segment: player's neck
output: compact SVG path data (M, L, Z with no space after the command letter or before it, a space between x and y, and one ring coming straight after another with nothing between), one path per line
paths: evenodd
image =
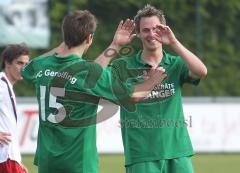
M61 57L66 57L66 56L74 54L79 56L82 57L86 49L87 48L83 45L81 45L79 46L73 47L69 49L67 48L63 49L62 51L58 52L58 55Z
M155 68L158 67L159 63L161 62L163 57L163 53L162 49L158 49L154 51L143 50L142 55L141 57L143 61Z
M7 78L13 86L16 82L16 81L12 75L11 75L10 71L7 70L9 69L4 69L3 71L5 74Z

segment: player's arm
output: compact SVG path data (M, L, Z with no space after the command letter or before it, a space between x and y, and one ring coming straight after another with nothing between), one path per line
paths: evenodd
M112 42L108 48L94 61L103 67L103 68L107 67L110 61L117 55L119 50L120 50L121 46L125 45L131 42L135 35L136 34L132 34L134 30L135 27L134 22L133 20L127 19L127 20L123 22L123 21L120 22L116 31Z
M171 29L167 26L163 25L158 25L158 27L156 31L156 38L162 43L168 45L170 45L177 54L182 57L188 67L190 77L194 78L198 78L205 77L207 74L207 69L206 67L200 59L194 54L181 44L175 36Z
M160 67L156 69L151 69L150 71L145 78L144 82L139 84L137 84L134 86L134 90L133 94L131 98L131 101L135 103L140 101L146 97L154 88L157 84L161 83L167 76L166 72L165 74L165 69L161 67Z
M194 54L185 47L178 41L176 41L176 43L172 45L173 48L177 54L181 56L187 65L189 69L189 76L193 78L201 78L206 76L207 74L207 69L206 67L200 59Z
M94 70L89 71L87 77L79 75L78 78L85 78L84 83L80 82L83 80L78 80L80 86L86 93L90 94L107 99L117 104L124 104L132 102L137 102L141 100L147 96L151 92L155 86L163 81L167 75L166 75L165 71L162 67L155 69L151 69L145 77L142 83L138 83L134 85L127 82L127 78L122 77L121 70L115 67L116 66L111 66L103 70L99 64L93 63L89 63L89 65L94 65ZM98 76L97 78L96 80L96 76ZM94 81L93 79L94 76Z

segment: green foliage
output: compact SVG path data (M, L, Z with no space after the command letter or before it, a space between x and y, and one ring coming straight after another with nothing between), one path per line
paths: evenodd
M240 28L240 24L238 20L240 16L240 1L230 0L226 1L222 0L200 0L196 1L190 0L141 0L126 0L122 1L102 0L63 0L55 1L51 0L49 8L49 15L51 27L51 49L57 46L62 41L61 30L61 23L63 18L70 10L83 9L87 9L97 16L98 22L98 27L94 37L94 42L87 54L86 57L92 59L96 58L106 47L111 42L115 31L121 19L133 18L138 10L148 3L162 9L166 15L167 23L172 29L178 39L188 48L199 56L208 67L208 75L206 79L203 79L197 89L186 85L184 88L184 95L224 96L240 96L240 75L236 72L240 66L240 39L238 35ZM30 95L33 93L31 89L25 89L25 93L23 89L17 89L17 95ZM142 46L136 38L131 45L137 51ZM33 50L33 57L42 54L45 50ZM20 85L19 87L29 88L26 85ZM169 51L172 49L165 48Z

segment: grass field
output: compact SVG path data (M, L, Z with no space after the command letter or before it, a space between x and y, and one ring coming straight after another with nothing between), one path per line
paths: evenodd
M240 154L196 154L192 159L195 171L195 173L239 173L240 171ZM124 161L124 157L121 155L100 155L99 164L99 173L125 173L125 170L123 166ZM30 173L37 173L37 167L32 164L33 160L33 156L31 155L24 155L23 157L23 161L25 165L28 169Z

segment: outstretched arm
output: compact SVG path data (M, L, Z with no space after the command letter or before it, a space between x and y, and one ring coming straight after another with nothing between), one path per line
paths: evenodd
M134 86L134 90L133 94L131 98L132 102L136 103L137 102L141 101L143 99L153 90L156 85L161 83L167 76L166 72L165 74L165 69L162 67L160 67L156 69L151 69L149 73L145 76L145 79L143 83L138 84Z
M127 19L124 23L122 20L119 24L114 36L113 40L109 47L94 61L103 67L103 68L107 67L110 61L117 55L119 50L120 50L121 46L125 45L131 42L135 35L136 34L132 34L133 31L135 27L133 20Z
M156 39L162 43L163 44L170 45L176 53L182 57L186 63L189 69L190 73L189 75L193 78L198 78L205 77L207 74L207 68L199 58L185 47L177 40L174 34L171 29L167 26L163 25L158 25L158 26L156 30Z

